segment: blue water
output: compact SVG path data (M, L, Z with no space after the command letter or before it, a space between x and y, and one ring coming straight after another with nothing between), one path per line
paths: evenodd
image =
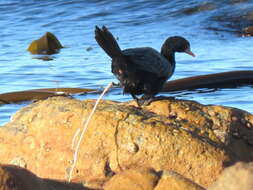
M0 93L40 88L59 87L77 87L98 89L105 86L112 81L117 82L115 78L110 71L110 59L98 46L94 38L94 25L106 25L117 38L122 49L133 47L150 46L159 50L163 42L168 36L181 35L190 40L192 51L197 55L196 59L184 54L176 54L177 65L175 74L171 79L235 70L253 70L252 56L253 48L253 38L244 38L240 36L240 30L247 25L252 24L250 15L253 15L253 2L245 0L233 0L219 1L211 0L205 1L191 0L187 1L177 0L173 1L157 0L150 1L146 0L119 1L113 0L54 0L38 0L34 1L30 0L23 1L17 0L1 0L0 5L0 26L1 30L0 53ZM253 113L253 90L251 86L243 86L238 88L222 89L201 89L194 91L185 91L170 94L182 99L195 100L204 104L216 104L237 107ZM51 32L55 34L65 48L58 54L51 55L52 61L44 61L26 51L32 41L42 36L46 32ZM9 121L11 115L28 103L0 105L0 125ZM132 98L128 95L122 95L121 89L115 89L104 98L108 99L126 101ZM96 93L79 97L81 99L90 98L97 98Z

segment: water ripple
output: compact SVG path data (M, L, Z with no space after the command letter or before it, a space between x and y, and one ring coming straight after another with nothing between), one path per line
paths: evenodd
M52 1L48 0L34 1L5 0L0 2L0 12L4 15L0 19L1 34L0 53L0 73L1 93L6 92L38 88L59 87L72 87L99 88L107 85L110 81L118 82L111 72L110 59L97 44L94 38L94 25L106 25L117 38L122 49L131 47L150 46L158 50L168 36L177 35L185 36L191 43L192 49L198 57L192 58L183 54L176 54L177 65L175 74L171 79L235 70L252 70L252 38L240 38L238 33L245 25L252 24L252 1L244 0L215 1L211 0L200 1L194 0L185 1L181 0L170 1L162 0L152 0L148 1L142 0L125 1L105 0L73 0L69 1L61 0ZM251 104L252 94L252 88L248 86L234 89L203 90L187 92L168 93L164 95L173 95L185 99L192 99L205 104L219 104L237 107L253 112L253 108ZM30 55L26 50L30 43L48 31L54 33L66 48L62 49L59 54L53 55L49 61L44 61L38 56ZM26 104L19 105L8 105L0 107L0 123L7 122L11 114ZM126 101L132 98L128 95L122 95L122 89L117 89L106 96L106 98L121 101ZM81 96L77 98L97 98L97 94Z

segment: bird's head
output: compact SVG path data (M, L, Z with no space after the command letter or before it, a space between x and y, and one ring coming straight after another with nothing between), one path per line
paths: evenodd
M195 57L195 54L191 51L190 44L186 39L180 36L172 36L174 37L169 37L165 42L162 48L162 51L169 52L167 53L171 52L169 53L176 52L183 52L188 54L194 57Z

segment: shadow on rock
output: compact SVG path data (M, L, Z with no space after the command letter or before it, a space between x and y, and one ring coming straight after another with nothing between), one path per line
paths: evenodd
M23 168L17 166L11 165L1 165L0 168L0 187L1 189L12 190L34 190L32 189L40 190L53 189L58 190L56 189L62 190L66 190L70 189L75 190L88 190L88 188L84 188L82 184L72 183L63 182L55 180L43 179L38 177L29 171Z

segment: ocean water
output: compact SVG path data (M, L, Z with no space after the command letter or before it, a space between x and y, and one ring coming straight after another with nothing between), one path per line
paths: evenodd
M24 1L16 0L1 0L0 5L0 26L1 30L0 53L0 93L32 89L56 87L76 87L98 89L106 86L110 81L117 82L111 72L110 59L97 44L94 38L94 29L95 25L101 26L105 24L117 38L122 49L128 48L149 46L158 50L167 37L175 35L182 35L190 41L192 50L198 57L193 58L185 54L176 54L177 65L175 73L171 79L176 79L198 75L238 70L253 70L253 37L241 37L240 33L244 27L253 24L253 2L245 0L205 0L201 1L195 0L184 1L180 0L169 1L161 0L137 0L127 1L105 0L28 0ZM167 93L181 99L195 100L204 104L216 104L235 107L253 113L253 90L251 85L234 88L218 89L199 89L192 91L187 91ZM57 54L50 56L51 61L44 61L37 55L32 55L26 50L32 41L41 37L46 32L53 32L65 47ZM9 122L11 115L29 103L0 105L0 125ZM126 101L132 98L128 95L123 95L121 89L114 89L104 97L108 99ZM92 98L97 98L99 94L89 94L76 97L81 99Z

